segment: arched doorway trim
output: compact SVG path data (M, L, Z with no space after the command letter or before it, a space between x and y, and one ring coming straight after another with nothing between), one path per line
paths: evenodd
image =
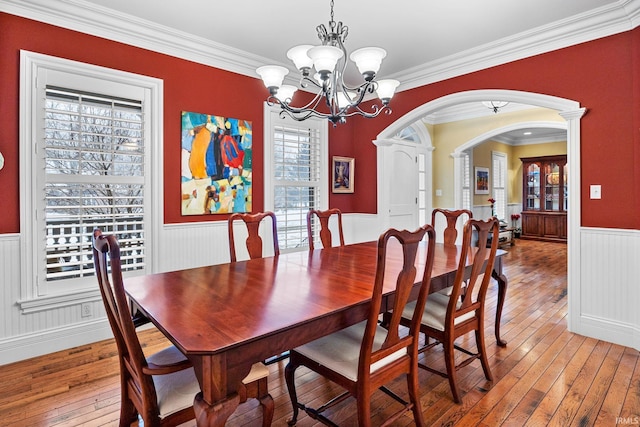
M569 194L576 196L569 198L568 226L568 329L572 331L572 324L579 325L581 293L580 235L581 202L580 163L580 121L586 110L576 101L548 95L520 91L496 89L476 90L455 93L438 98L417 107L401 117L378 134L376 140L389 140L402 129L416 122L426 116L441 109L464 103L497 100L524 104L556 110L566 120L567 136L567 157L569 172ZM378 156L378 182L385 182L393 172L382 167ZM379 214L384 217L387 213L383 210L379 210ZM453 163L458 165L459 161Z

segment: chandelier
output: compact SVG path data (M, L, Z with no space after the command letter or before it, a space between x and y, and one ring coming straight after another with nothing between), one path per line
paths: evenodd
M262 79L270 94L266 101L270 105L279 104L282 108L280 115L287 114L298 122L313 117L326 118L334 124L345 122L347 117L358 115L368 118L377 117L382 111L391 114L389 103L399 82L391 79L374 80L386 53L384 49L377 47L368 47L359 49L351 53L349 57L356 65L364 80L361 84L351 87L344 83L344 75L347 65L347 52L344 45L349 29L341 22L334 22L334 1L330 1L331 12L328 31L323 23L316 28L321 46L301 45L291 48L287 54L301 74L299 87L312 89L318 92L307 105L299 107L291 105L293 94L298 88L291 85L282 85L283 81L289 70L283 66L271 65L259 67L256 71ZM372 104L371 111L365 111L360 106L366 95L375 93L381 102Z
M483 101L482 104L486 107L492 110L493 110L493 112L497 114L500 108L506 107L505 106L509 103L505 101Z

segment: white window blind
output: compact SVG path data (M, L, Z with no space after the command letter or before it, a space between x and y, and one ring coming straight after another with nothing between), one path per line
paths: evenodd
M144 212L145 175L144 118L141 101L131 100L47 86L44 107L44 160L45 168L44 191L45 204L44 208L45 224L46 281L78 278L93 274L91 239L93 228L100 227L104 233L116 234L121 247L121 259L124 270L137 270L145 267Z
M273 171L274 211L277 217L279 246L283 250L291 250L308 247L306 224L306 214L309 209L319 209L321 204L321 140L319 128L299 123L276 124L273 129Z
M462 208L470 210L472 209L471 194L471 173L470 156L468 152L464 152L461 156L462 162Z
M507 191L506 187L507 179L507 165L506 156L504 153L496 152L492 152L493 186L492 184L493 198L496 200L495 205L495 215L500 219L505 219L506 215L507 201Z

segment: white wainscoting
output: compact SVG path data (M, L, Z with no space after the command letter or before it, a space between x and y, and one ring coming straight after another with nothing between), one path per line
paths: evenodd
M578 291L569 295L577 295L577 301L571 301L572 309L577 311L571 326L573 332L630 347L640 350L640 231L593 228L581 228L580 265L580 285Z
M579 300L571 302L571 309L579 312L571 326L574 332L631 347L640 349L640 231L628 230L582 228L581 233L579 290L572 293ZM16 303L20 297L20 235L0 235L0 302L2 323L0 321L0 365L105 339L112 335L104 314L101 300L91 302L94 315L90 318L82 318L80 304L23 314ZM167 271L229 261L226 221L189 224L167 225L162 228L155 245L160 260L155 271ZM382 231L382 221L375 214L344 214L345 243L354 243L376 239Z

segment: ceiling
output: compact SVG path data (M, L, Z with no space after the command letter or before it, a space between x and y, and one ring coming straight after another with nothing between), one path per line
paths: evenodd
M422 0L335 0L334 21L342 21L349 29L346 45L348 52L367 46L378 46L387 50L388 54L378 75L400 80L402 90L500 63L631 29L639 8L640 0L452 0L444 1ZM321 24L327 25L330 18L330 0L235 0L227 3L208 0L159 1L155 0L2 0L10 4L38 4L42 10L60 7L59 19L74 12L86 21L84 26L100 35L100 25L125 26L137 43L142 44L145 37L159 41L171 36L208 48L220 48L240 69L224 68L254 76L257 66L272 63L289 66L292 76L296 71L286 56L287 49L299 44L319 44L315 28Z

